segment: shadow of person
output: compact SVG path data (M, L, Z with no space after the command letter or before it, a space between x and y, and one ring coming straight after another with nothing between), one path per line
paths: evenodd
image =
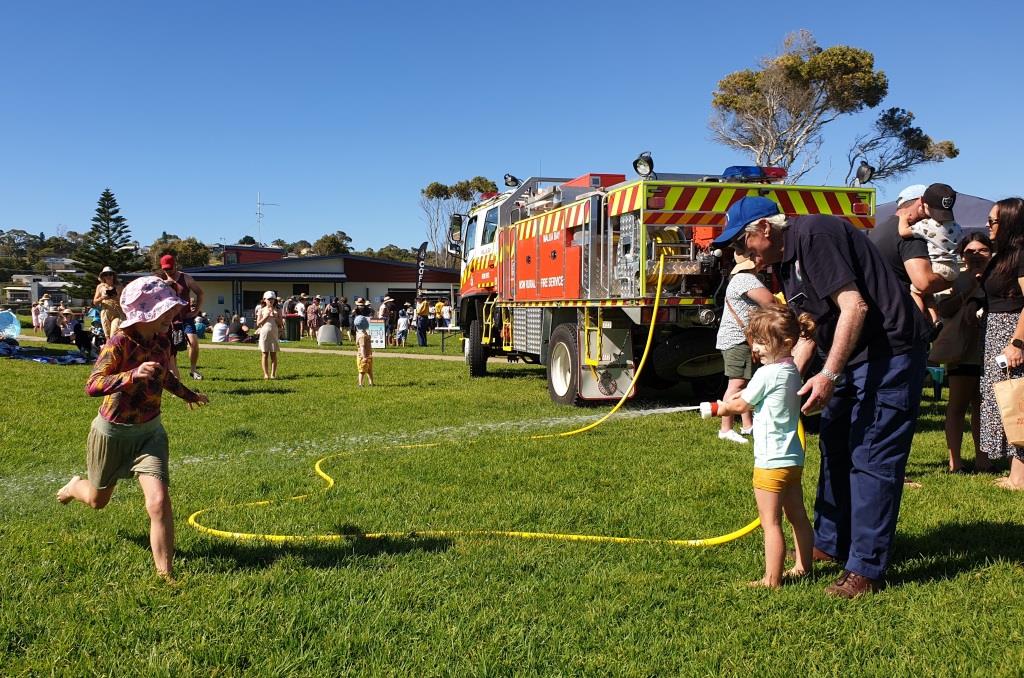
M225 389L220 393L231 395L239 395L243 396L250 395L273 394L285 394L295 392L294 389L279 387L252 387L248 388L244 387L239 388Z
M922 534L897 534L892 564L887 579L891 585L910 583L923 583L954 578L962 574L988 566L994 561L1003 561L1024 567L1024 530L1021 523L984 521L973 521L961 523L945 523Z
M345 525L338 528L337 532L348 536L339 542L275 544L264 542L235 542L203 537L198 541L186 547L176 545L176 560L201 559L206 562L211 570L216 572L265 569L283 558L298 558L306 566L318 569L327 569L347 566L352 561L384 555L399 555L416 551L432 553L446 551L455 543L451 538L423 537L414 534L398 537L365 538L355 526ZM148 551L150 547L148 534L130 534L121 532L118 536L131 542Z

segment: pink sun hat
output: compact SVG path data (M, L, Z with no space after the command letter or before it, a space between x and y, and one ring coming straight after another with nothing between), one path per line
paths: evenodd
M123 291L120 298L121 306L126 316L125 320L121 322L120 327L124 328L140 322L150 322L159 318L169 310L177 306L182 306L186 304L166 282L155 276L146 276L137 279L128 284Z

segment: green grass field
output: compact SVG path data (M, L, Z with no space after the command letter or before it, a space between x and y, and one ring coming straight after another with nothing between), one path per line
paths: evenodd
M88 367L63 367L8 360L0 361L0 441L0 675L751 675L1021 675L1024 665L1024 498L992 487L992 476L945 476L941 403L926 402L909 470L924 487L906 492L889 590L854 602L826 598L821 592L838 571L825 567L811 580L773 592L746 588L762 571L760 531L724 546L705 548L472 538L422 538L416 531L493 529L671 538L707 537L739 528L756 515L750 484L752 451L716 439L714 424L691 414L658 412L666 403L638 402L593 431L569 438L529 440L530 434L576 429L608 408L568 409L549 403L541 368L497 363L488 378L470 381L458 362L389 359L376 362L378 387L357 389L351 355L284 354L278 382L261 380L257 353L206 350L201 359L210 406L192 412L170 395L164 398L164 420L171 442L172 493L178 533L177 584L170 587L154 575L142 496L135 482L124 482L104 511L56 504L53 495L72 473L84 471L84 439L100 402L83 394ZM185 523L190 512L212 506L203 522L222 529L304 534L398 531L408 535L378 542L356 538L332 545L284 546L230 543L199 534ZM229 508L230 504L307 492L323 486L311 469L316 459L335 453L324 469L339 481L329 493L263 508ZM817 446L812 437L804 488L809 506L817 473Z

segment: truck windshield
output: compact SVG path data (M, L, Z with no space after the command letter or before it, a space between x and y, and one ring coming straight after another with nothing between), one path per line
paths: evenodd
M463 254L464 258L468 257L469 252L475 247L475 235L477 220L477 216L471 216L466 226L464 236L464 247Z
M494 240L498 225L498 208L496 207L488 211L486 214L481 243L483 245L491 244Z

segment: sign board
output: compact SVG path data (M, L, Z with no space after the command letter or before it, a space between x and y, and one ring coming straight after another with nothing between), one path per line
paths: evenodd
M375 349L382 349L386 348L386 338L385 323L384 319L371 319L369 321L369 332L371 339L371 346Z

